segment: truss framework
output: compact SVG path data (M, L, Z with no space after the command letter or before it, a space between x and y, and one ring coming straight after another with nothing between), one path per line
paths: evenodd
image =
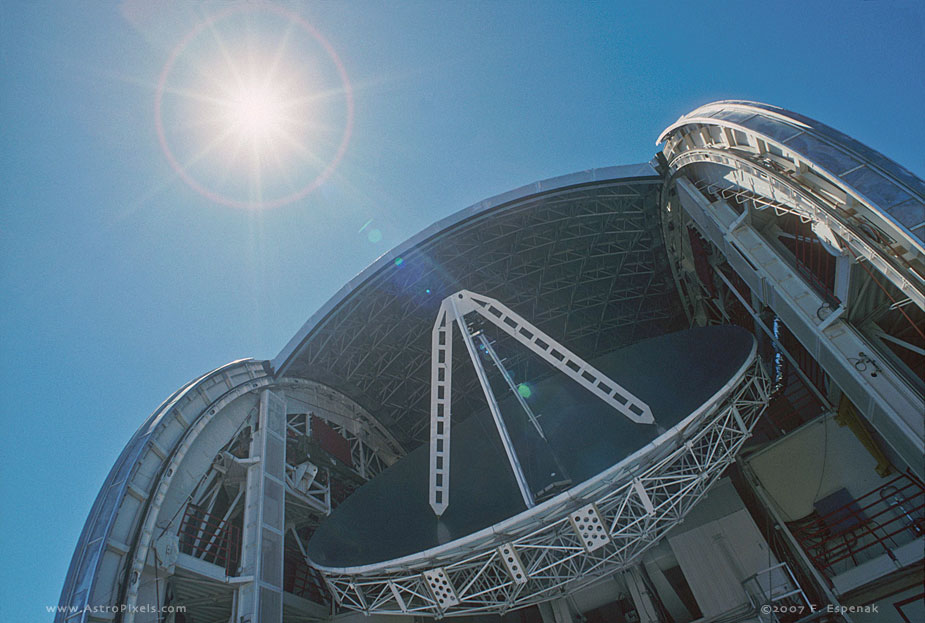
M570 188L554 194L528 197L487 215L462 222L401 254L401 265L392 264L360 286L317 327L282 374L312 379L348 394L381 422L405 448L412 448L429 440L431 329L440 300L462 288L503 299L508 306L589 359L621 347L684 326L658 230L657 194L662 179L646 180L617 180L590 187ZM453 386L459 389L454 411L462 417L483 407L477 378L470 369L457 369ZM527 378L547 373L543 363L524 356L523 365L534 368Z
M370 614L415 614L439 618L480 613L501 613L555 598L630 565L684 517L734 459L768 402L770 381L753 351L748 361L731 381L701 408L651 444L579 486L509 520L455 542L454 547L443 546L389 563L362 568L322 571L337 602L345 608ZM440 578L441 591L433 590L434 578Z
M450 450L452 388L452 328L454 323L458 325L481 385L526 506L532 508L535 502L508 433L500 410L481 362L465 319L466 314L475 313L505 332L530 351L573 380L634 423L653 424L654 420L650 407L626 389L503 304L495 299L465 290L461 290L443 299L432 333L431 381L431 418L429 502L438 517L447 509L449 501ZM535 426L536 421L526 404L521 400ZM508 383L512 383L509 376L504 375Z
M782 141L762 133L759 126L688 116L664 131L660 139L669 141L665 151L671 173L699 163L723 166L727 180L760 200L756 202L756 208L773 207L776 213L791 212L837 234L861 258L873 265L920 308L925 309L925 276L921 234L911 234L921 228L921 210L923 203L920 181L874 152L862 157L845 144L826 145L833 137L818 142L812 129L803 137L815 145L802 156L798 144L810 145L802 139L789 143L804 131L778 119L773 121L757 108L746 105L747 115L760 118L765 131L769 122L791 136ZM733 108L739 105L727 101L716 105ZM838 168L826 173L819 163ZM865 198L857 189L865 189L872 199ZM830 178L824 179L810 170Z

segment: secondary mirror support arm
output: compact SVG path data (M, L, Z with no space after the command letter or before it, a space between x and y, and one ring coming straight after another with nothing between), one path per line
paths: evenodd
M429 502L436 515L441 516L449 505L449 485L453 323L458 324L497 427L507 455L525 503L529 509L535 504L509 436L480 358L464 318L471 313L476 313L505 332L542 359L583 387L631 421L640 424L654 424L654 419L648 405L497 300L464 290L443 299L432 333L431 392L431 413Z

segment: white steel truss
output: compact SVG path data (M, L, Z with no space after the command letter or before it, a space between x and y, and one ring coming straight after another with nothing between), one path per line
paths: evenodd
M397 263L355 287L311 332L289 363L280 363L279 375L314 379L353 397L359 403L375 407L376 419L407 449L430 442L430 331L434 322L434 309L443 298L463 288L496 297L525 315L530 321L589 359L684 325L660 234L657 201L662 179L651 179L619 180L525 199L480 220L464 223L403 251ZM468 367L454 373L454 413L459 416L484 407L477 378ZM529 379L544 371L545 363L525 351L505 356L510 367L523 366Z
M324 572L329 587L340 606L369 614L413 614L439 618L480 613L500 613L549 600L631 565L685 516L732 461L768 402L770 381L753 351L751 356L731 381L700 409L652 443L592 479L509 520L458 541L389 564ZM435 578L439 578L441 591L434 591Z
M911 233L921 228L923 199L919 181L896 165L843 137L832 135L830 130L795 122L794 118L745 103L717 102L697 110L666 129L658 139L667 142L664 152L671 173L675 174L683 168L703 164L719 165L726 181L750 194L758 210L771 206L776 213L793 212L805 221L812 220L816 230L835 232L851 249L856 257L864 258L921 308L925 310L925 276L921 269L925 256L921 235Z
M523 499L528 509L536 505L508 434L499 408L465 320L467 314L476 313L501 329L535 354L633 422L643 424L654 424L652 412L647 404L496 299L462 290L443 299L432 333L431 388L431 420L429 502L435 513L441 516L449 504L450 445L452 387L452 329L454 322L458 325L497 427ZM528 409L530 420L536 423Z

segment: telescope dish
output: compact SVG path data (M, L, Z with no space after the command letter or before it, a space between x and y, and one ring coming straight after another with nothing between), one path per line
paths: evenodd
M691 329L645 340L594 359L590 363L627 388L651 407L657 425L638 424L627 419L581 387L558 373L530 385L529 404L539 416L548 442L548 450L520 410L515 396L507 395L498 401L530 485L536 490L562 479L549 451L562 466L576 487L631 457L634 466L647 464L648 453L640 452L659 438L677 437L677 426L699 411L723 387L740 374L754 355L754 338L748 331L732 325ZM454 543L465 549L464 538L528 512L486 409L453 427L451 475L453 502L441 517L436 517L428 503L428 448L423 445L353 493L320 525L306 549L310 560L321 569L356 572L385 567L391 562L405 564L415 557L425 560L435 548L452 549Z

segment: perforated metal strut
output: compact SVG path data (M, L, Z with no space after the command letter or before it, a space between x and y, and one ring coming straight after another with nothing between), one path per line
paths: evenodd
M432 333L431 404L430 465L429 502L436 515L441 516L449 505L449 479L452 372L452 329L454 322L459 325L500 435L521 493L528 508L534 505L533 498L508 435L496 401L477 353L471 345L472 338L463 318L468 314L476 313L505 332L555 368L566 375L634 423L653 424L654 419L648 405L497 300L464 290L443 299Z

